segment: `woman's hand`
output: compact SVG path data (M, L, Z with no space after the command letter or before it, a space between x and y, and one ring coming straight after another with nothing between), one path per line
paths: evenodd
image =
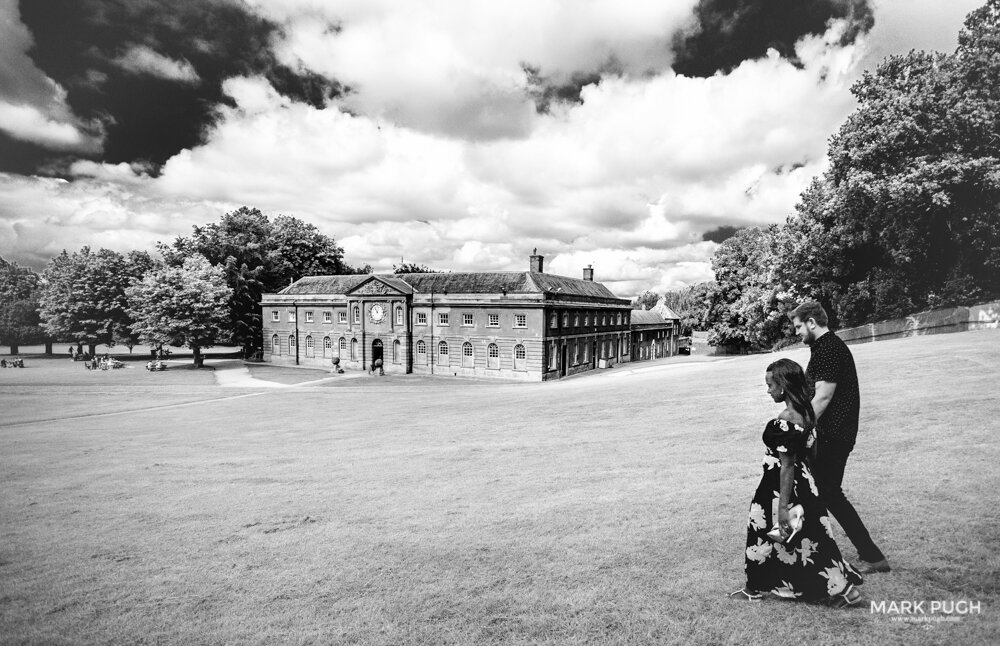
M780 505L778 511L778 526L781 531L783 536L787 537L791 532L789 512L786 505Z

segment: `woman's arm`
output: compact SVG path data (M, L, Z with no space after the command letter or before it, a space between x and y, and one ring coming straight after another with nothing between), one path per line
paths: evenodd
M779 452L780 460L780 485L778 515L778 525L782 532L786 536L790 533L788 507L791 500L794 478L794 460L792 454L786 451Z

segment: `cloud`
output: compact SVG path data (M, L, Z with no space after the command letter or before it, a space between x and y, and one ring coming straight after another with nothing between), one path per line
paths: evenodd
M186 83L198 83L200 78L192 65L186 59L174 60L156 52L144 45L131 45L124 54L114 59L114 63L125 70L137 74L149 74L159 78Z
M245 204L302 218L341 241L349 263L388 271L402 259L444 270L523 270L533 247L546 256L547 270L576 277L591 262L599 279L625 298L649 289L659 292L712 278L710 258L717 244L702 237L718 227L763 225L784 220L811 179L825 169L826 140L855 106L849 90L880 23L866 36L851 41L850 19L825 23L827 29L738 63L728 72L698 78L673 72L670 36L689 18L696 3L524 2L500 6L424 0L412 3L303 0L252 5L217 3L84 1L89 17L76 19L95 51L54 51L55 30L33 15L39 61L64 60L44 71L69 91L63 104L90 118L106 108L110 115L107 151L90 159L66 158L59 165L64 179L0 174L0 255L37 267L58 250L94 246L150 248ZM173 61L188 61L202 81L194 85L126 71L110 61L126 47L122 35L139 26L127 39ZM905 34L904 11L877 13L889 16Z
M101 144L99 132L76 117L66 102L66 90L40 70L26 53L34 44L31 34L22 21L16 0L0 0L0 130L12 138L36 144L45 148L91 152L99 150Z
M700 0L694 10L693 21L675 35L673 49L676 55L672 68L680 74L707 77L719 72L729 72L744 61L763 57L771 50L788 59L796 61L796 45L802 37L823 35L833 21L841 21L840 45L850 45L871 28L874 20L873 11L867 0Z

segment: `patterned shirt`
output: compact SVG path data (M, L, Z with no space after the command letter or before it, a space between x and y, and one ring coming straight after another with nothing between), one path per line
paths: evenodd
M836 387L832 398L824 412L817 422L817 434L820 442L839 441L854 446L858 429L860 405L859 385L853 355L845 343L830 330L812 343L811 348L811 356L806 373L812 382L822 381L835 383Z

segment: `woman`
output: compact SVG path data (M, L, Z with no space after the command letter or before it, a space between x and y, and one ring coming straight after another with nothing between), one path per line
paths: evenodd
M746 586L730 595L734 598L756 600L767 592L783 598L824 602L837 607L852 606L860 601L862 595L854 586L862 584L864 580L843 558L832 536L829 514L818 498L818 492L809 467L809 457L814 439L815 416L810 400L808 383L801 366L784 357L768 366L765 377L768 393L775 401L786 405L778 416L767 423L763 435L766 451L763 463L763 474L750 507L746 549ZM788 509L801 504L802 517L801 526L794 526Z

